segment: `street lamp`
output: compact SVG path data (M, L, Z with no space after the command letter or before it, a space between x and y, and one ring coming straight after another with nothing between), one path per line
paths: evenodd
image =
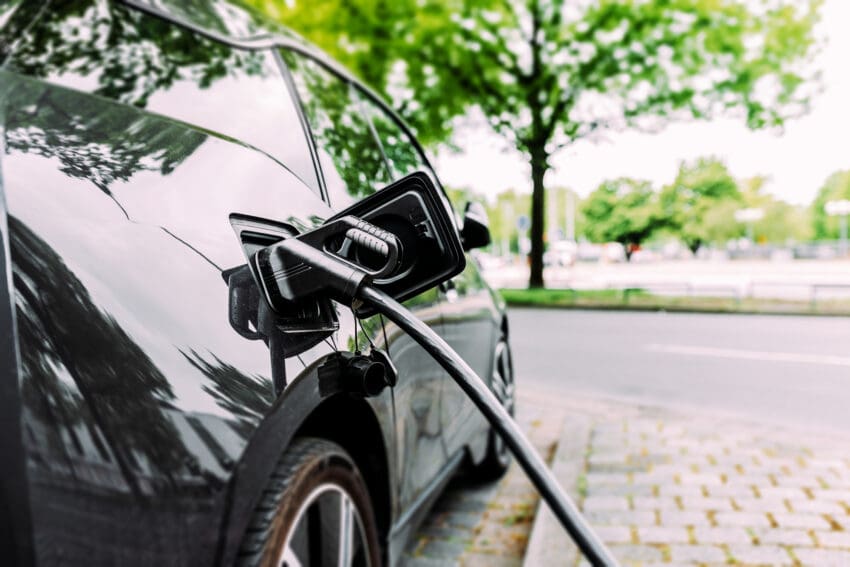
M747 233L748 239L752 242L754 242L754 223L760 220L764 217L764 210L760 208L745 208L735 211L734 217L736 221L747 224Z
M840 225L840 252L841 256L846 256L848 250L847 243L848 234L847 217L850 213L850 200L843 199L841 200L833 200L826 202L824 208L828 216L838 216Z

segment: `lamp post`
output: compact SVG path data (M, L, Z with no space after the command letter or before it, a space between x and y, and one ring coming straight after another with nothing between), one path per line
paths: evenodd
M847 216L850 215L850 200L844 199L839 200L833 200L826 202L824 208L828 216L839 216L840 234L840 255L843 257L847 255L848 249L848 235Z
M754 242L754 223L760 220L764 217L764 210L760 208L746 208L735 211L734 216L736 221L747 224L747 236L750 242Z

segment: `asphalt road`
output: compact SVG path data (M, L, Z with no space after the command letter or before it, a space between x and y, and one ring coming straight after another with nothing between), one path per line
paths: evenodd
M553 396L590 395L739 415L762 421L778 422L794 426L850 432L850 318L691 314L602 311L511 309L510 314L511 336L518 388Z

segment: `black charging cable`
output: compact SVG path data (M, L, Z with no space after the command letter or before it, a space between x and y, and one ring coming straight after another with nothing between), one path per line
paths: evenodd
M398 241L395 236L355 217L348 216L331 222L303 235L285 239L258 252L253 259L262 290L271 305L276 305L278 300L291 301L306 295L321 294L358 310L365 305L386 316L426 350L452 377L503 439L542 497L584 555L594 566L609 567L618 565L613 556L589 525L511 416L483 381L441 337L393 298L373 286L373 280L392 273L399 259ZM348 258L340 256L338 239L347 238L385 258L387 263L379 269L367 270Z
M414 316L403 306L386 294L368 285L362 285L357 294L357 298L391 320L421 345L451 376L495 428L562 525L570 535L586 558L595 566L617 566L616 560L586 522L577 507L561 488L554 476L511 416L483 381L449 345L427 325Z

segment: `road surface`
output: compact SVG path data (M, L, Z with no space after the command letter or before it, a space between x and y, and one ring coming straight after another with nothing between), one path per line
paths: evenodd
M585 395L602 396L660 405L691 407L808 428L850 432L850 318L655 313L604 311L510 309L511 339L519 388L554 396Z

